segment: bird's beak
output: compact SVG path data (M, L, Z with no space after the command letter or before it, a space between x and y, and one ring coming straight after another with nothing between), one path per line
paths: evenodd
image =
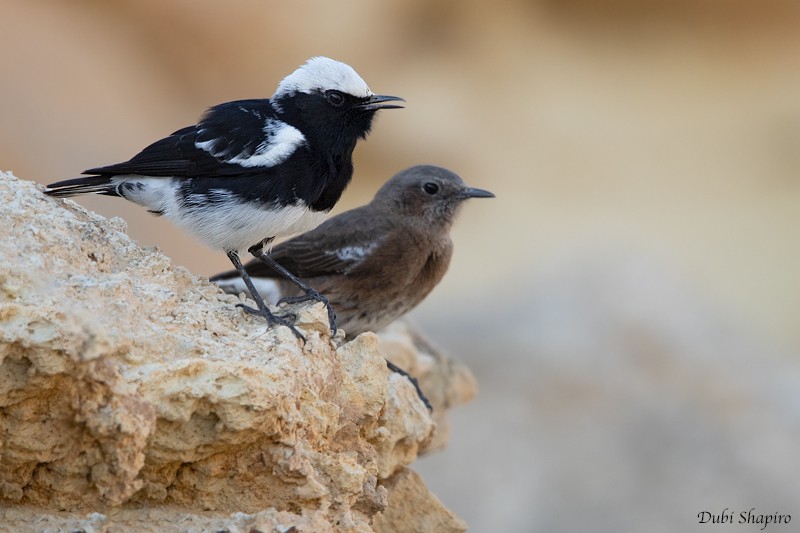
M462 190L460 196L464 198L492 198L496 196L494 194L486 190L475 188L468 187Z
M403 98L394 96L382 95L372 95L365 99L359 106L363 110L392 109L401 108L405 106L392 104L386 104L385 102L399 101L406 102Z

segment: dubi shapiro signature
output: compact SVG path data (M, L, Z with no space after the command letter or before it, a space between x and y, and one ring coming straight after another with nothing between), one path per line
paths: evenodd
M777 512L770 514L757 513L755 508L739 512L737 517L734 511L726 508L717 514L707 511L702 511L697 515L699 524L754 524L761 525L760 529L763 530L769 525L774 524L789 524L792 518L790 514L780 514Z

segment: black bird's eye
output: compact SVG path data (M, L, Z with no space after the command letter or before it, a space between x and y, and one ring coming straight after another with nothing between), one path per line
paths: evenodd
M326 98L330 105L334 107L340 107L344 104L345 100L344 96L341 92L334 90L328 90L325 94Z
M423 189L427 194L432 195L438 194L439 190L439 185L433 182L427 182L423 185Z

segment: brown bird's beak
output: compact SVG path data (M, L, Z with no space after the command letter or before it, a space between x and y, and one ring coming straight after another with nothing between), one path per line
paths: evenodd
M460 196L464 198L492 198L496 196L494 194L486 190L475 188L466 188L460 192Z
M366 110L391 109L403 108L405 106L393 104L386 104L385 102L399 101L406 102L403 98L394 96L382 95L373 95L365 99L363 103L359 104L359 108Z

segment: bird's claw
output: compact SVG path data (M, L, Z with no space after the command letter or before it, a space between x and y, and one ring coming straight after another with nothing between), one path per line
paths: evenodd
M302 296L286 296L277 301L277 305L292 304L310 301L322 302L325 305L328 316L329 324L331 331L331 337L335 336L337 332L336 316L334 311L327 298L318 292L313 290Z
M306 339L293 323L297 319L296 315L290 313L282 315L276 315L267 310L263 311L259 309L248 306L242 303L240 303L235 306L240 308L248 314L259 316L265 319L270 325L275 324L282 325L288 327L296 337L300 339L305 343Z

